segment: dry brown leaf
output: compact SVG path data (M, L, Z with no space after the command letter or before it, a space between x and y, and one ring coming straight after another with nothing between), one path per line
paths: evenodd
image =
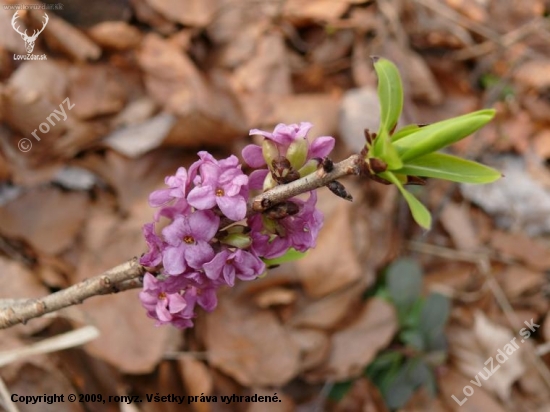
M260 19L252 24L246 24L242 27L234 35L234 37L229 43L227 38L219 39L225 43L220 53L220 58L219 65L223 67L231 68L237 68L239 65L252 58L257 47L258 39L261 39L263 34L268 26L268 22Z
M202 147L206 144L213 144L220 145L245 134L244 119L240 107L229 92L213 88L208 84L190 59L171 43L154 34L149 34L145 38L138 56L138 60L141 67L145 72L145 83L150 96L169 113L176 114L178 121L166 139L165 144L192 147Z
M541 272L533 271L521 266L508 266L499 277L502 282L504 290L510 299L518 297L524 293L531 290L540 290L541 287L547 283L546 276Z
M524 262L532 268L536 270L546 270L550 268L550 255L548 252L548 246L540 240L529 237L522 233L510 233L499 231L494 231L491 240L491 245L499 252L506 256L515 258Z
M203 394L207 396L213 394L213 380L211 372L207 366L202 362L189 355L185 355L177 359L177 363L186 389L189 395L198 395ZM209 403L193 403L192 406L194 411L199 412L209 412L212 408Z
M251 59L237 68L233 76L233 88L238 91L259 94L288 95L292 91L290 67L283 36L279 33L271 32L263 35L259 40Z
M424 101L432 105L438 105L442 103L444 95L434 75L425 61L419 54L411 50L406 50L402 52L402 57L398 59L398 63L401 63L402 67L407 69L402 71L403 80L407 86L408 97Z
M445 406L443 402L439 399L432 396L424 386L419 389L415 391L413 395L405 405L400 412L448 412L448 410Z
M75 393L75 390L69 379L65 375L62 370L55 368L51 365L46 370L31 364L26 364L20 369L19 374L16 379L6 382L10 393L22 396L29 396L39 394L45 394L49 395L58 394L67 394ZM67 402L67 396L65 396L65 402L47 403L41 403L39 408L41 412L84 412L85 409L80 402ZM28 408L22 409L27 405L16 403L17 407L23 412L36 410L36 405L29 404ZM111 412L110 408L106 411Z
M8 236L25 240L39 252L53 255L64 251L74 243L76 237L80 231L88 213L89 201L86 194L74 192L66 193L53 187L35 189L27 192L0 208L0 225L2 233Z
M4 115L7 123L14 129L30 139L35 149L23 154L26 160L42 167L54 158L66 158L72 156L100 136L103 131L101 125L81 122L71 112L74 103L67 99L68 93L67 70L63 64L46 61L31 61L23 63L11 78L3 94Z
M154 27L157 32L165 35L174 33L177 29L176 24L170 20L169 20L150 6L147 0L131 0L132 7L137 19L142 22Z
M473 21L480 23L487 22L489 16L487 12L486 7L483 7L483 3L480 3L474 0L446 0L445 2L454 9L458 12L466 16Z
M533 137L532 141L532 145L535 152L540 158L545 159L550 158L550 130L545 129L539 132Z
M465 204L461 206L450 202L446 204L441 213L440 219L442 224L453 240L454 244L459 250L470 251L479 249L479 242L471 219Z
M330 341L327 335L320 331L313 329L290 329L291 339L295 342L300 349L301 355L301 360L300 371L307 370L317 366L327 358L330 352Z
M217 309L206 317L207 330L205 336L205 343L208 350L208 357L210 364L236 379L241 385L279 386L283 385L297 375L299 364L299 348L292 340L289 334L271 311L256 309L248 304L231 299L221 298Z
M47 28L43 33L48 44L51 49L65 53L71 58L79 61L96 60L101 56L101 49L89 38L80 31L62 19L50 13ZM43 18L43 10L32 10L31 14L36 21L41 21Z
M148 216L141 222L137 221L139 226L152 219L155 210L146 205L149 194L154 190L166 187L164 180L166 176L175 174L178 167L182 166L187 167L196 160L196 156L183 155L179 150L162 150L149 153L137 159L130 159L112 151L108 152L104 157L89 156L78 163L100 176L117 192L118 207L127 212L132 210L141 216ZM142 208L146 210L137 210Z
M299 309L289 321L290 324L296 327L307 327L318 328L327 330L336 327L348 312L351 307L357 303L364 291L364 285L358 283L346 289L332 293L319 299L308 302L304 307Z
M353 382L351 389L346 394L343 399L339 401L335 407L335 412L349 412L353 411L370 412L388 412L388 409L378 388L372 383L365 378L361 377Z
M88 30L88 35L99 45L108 49L121 50L125 50L135 48L140 43L142 36L141 32L134 26L122 21L107 21L97 24Z
M11 20L13 17L13 13L3 12L5 13L0 13L0 49L4 49L13 53L20 54L26 54L25 43L21 38L21 37L13 28L11 24ZM23 31L28 28L25 23L20 21L19 28ZM6 1L0 1L1 4L6 4ZM34 47L40 47L38 44ZM21 11L19 14L22 15Z
M438 385L441 391L440 399L453 411L458 412L507 412L483 387L479 388L472 384L469 379L452 369L438 379ZM473 395L466 400L460 407L459 403L465 398L463 391L466 386L473 388ZM456 397L459 401L455 401L452 396ZM467 393L470 393L467 388Z
M509 399L511 386L525 371L524 361L522 357L522 338L513 334L510 330L492 322L481 312L477 311L475 315L474 327L471 332L461 329L449 329L450 353L457 358L455 363L460 371L473 382L471 386L475 389L474 393L478 391L478 386L496 393L503 400ZM462 393L456 393L457 398ZM463 394L459 399L464 398Z
M147 317L138 297L138 290L112 295L95 297L85 302L81 307L92 324L100 330L101 334L99 338L85 346L86 352L109 363L124 373L137 374L149 373L153 371L172 342L177 341L177 330L169 327L155 327L153 320Z
M312 297L319 297L327 295L358 281L365 271L359 263L359 258L356 253L352 235L352 204L335 197L339 202L333 212L325 216L325 223L317 241L317 246L302 259L297 262L297 266L301 281L307 294Z
M31 270L20 263L0 256L0 308L2 305L2 299L28 299L42 297L48 294L49 290L40 282L39 277L34 274ZM9 329L9 332L21 335L30 335L42 329L52 321L50 319L43 318L32 321L25 325L17 325Z
M311 136L333 136L338 133L339 110L341 105L341 99L327 94L301 94L280 97L273 113L274 123L284 123L288 124L295 123L299 123L306 119L314 125L309 134Z
M377 298L373 298L366 302L352 323L332 335L332 349L328 360L326 364L308 374L311 379L316 380L334 379L340 381L356 377L361 374L365 366L373 360L379 350L386 347L398 329L398 322L394 306L384 300Z
M168 19L175 21L184 25L203 27L208 25L214 16L218 9L219 0L188 0L183 2L180 0L146 0L150 7Z
M273 287L260 292L254 296L254 301L259 307L263 309L267 308L271 306L280 305L288 305L296 301L298 297L297 292L294 290L282 287Z
M147 373L152 371L157 365L165 351L173 347L174 342L178 342L180 335L176 328L162 327L155 327L153 320L147 317L138 297L139 289L113 295L95 297L87 300L80 307L85 313L91 324L99 329L101 333L100 337L86 346L86 351L94 356L104 360L126 373ZM126 219L114 213L108 201L103 197L88 214L88 219L83 231L82 241L84 250L78 264L77 272L72 281L76 283L90 277L99 275L104 271L140 254L147 248L141 231L142 224L151 218L151 211L146 205L147 200L144 196L141 207L133 207Z
M105 65L80 65L69 68L70 86L69 93L70 103L75 106L71 109L71 115L75 115L82 119L90 119L97 116L117 113L122 109L126 101L126 92L121 85L122 78L124 75L122 72L114 70L109 66Z
M518 68L514 73L514 80L520 85L527 88L532 88L538 90L544 90L550 86L550 79L548 75L550 68L550 60L538 59L527 61Z
M289 0L284 3L283 15L293 18L303 18L317 20L329 20L327 21L338 19L349 7L355 1L349 0Z
M473 274L477 271L476 265L459 262L450 263L446 262L442 264L434 267L425 274L423 278L425 291L428 292L442 291L448 288L458 292L467 289L468 285L473 281Z
M105 144L123 155L133 158L139 158L146 153L160 146L175 123L177 119L173 115L164 113L153 117L139 124L124 127L113 132L104 139Z

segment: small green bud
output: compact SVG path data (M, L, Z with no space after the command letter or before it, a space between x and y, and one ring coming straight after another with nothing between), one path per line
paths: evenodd
M292 167L297 170L301 168L304 164L306 162L308 150L308 141L304 138L299 138L291 143L287 149L286 158L289 160Z
M262 143L262 153L263 157L266 162L266 163L269 167L275 159L279 156L279 152L275 143L272 141L268 139L264 139Z
M300 175L300 177L303 177L308 175L316 171L319 165L319 161L315 159L311 159L305 163L298 171Z
M252 244L252 240L249 236L244 234L234 233L235 234L230 234L220 240L221 243L241 249L247 248Z
M274 179L271 173L268 173L264 181L263 186L263 190L264 192L273 188L278 185L277 184L277 183Z

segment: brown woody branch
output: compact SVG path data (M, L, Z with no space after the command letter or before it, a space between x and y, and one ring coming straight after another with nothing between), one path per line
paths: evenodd
M39 299L17 300L0 303L0 330L21 323L25 323L29 320L80 303L93 296L115 293L125 290L142 287L141 276L145 275L146 269L138 263L138 259L134 258L99 275ZM360 155L353 155L343 161L334 165L331 171L326 171L321 168L316 172L290 183L278 186L255 197L248 205L248 215L261 212L279 203L298 195L324 186L331 182L348 175L357 175L361 174L362 159Z

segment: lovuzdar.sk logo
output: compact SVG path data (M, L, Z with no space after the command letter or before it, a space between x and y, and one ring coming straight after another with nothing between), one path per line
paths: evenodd
M27 33L26 29L23 33L17 25L16 27L16 21L18 17L18 10L14 15L11 21L12 26L15 31L20 34L25 43L25 47L28 55L18 55L14 54L14 60L46 60L47 56L45 54L39 55L35 55L31 54L34 48L36 40L40 34L45 28L49 20L48 14L44 13L44 19L42 28L39 30L34 30L32 35L30 37Z

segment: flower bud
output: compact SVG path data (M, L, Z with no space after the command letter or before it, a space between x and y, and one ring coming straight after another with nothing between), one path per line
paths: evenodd
M233 233L235 234L230 234L220 240L221 243L241 249L249 247L252 243L252 239L247 235L240 233Z
M299 138L291 143L287 149L286 158L289 160L292 167L297 170L303 166L306 161L308 152L308 141L304 138Z
M278 183L275 181L271 173L268 173L264 181L263 186L263 190L264 192L271 189L276 186L277 186Z
M310 160L306 162L303 166L303 167L298 170L300 177L303 177L308 175L316 171L320 162L319 163L319 159L310 159Z
M277 158L279 156L279 152L276 144L272 141L268 139L264 139L262 143L262 154L265 161L268 166L272 164L273 160Z

